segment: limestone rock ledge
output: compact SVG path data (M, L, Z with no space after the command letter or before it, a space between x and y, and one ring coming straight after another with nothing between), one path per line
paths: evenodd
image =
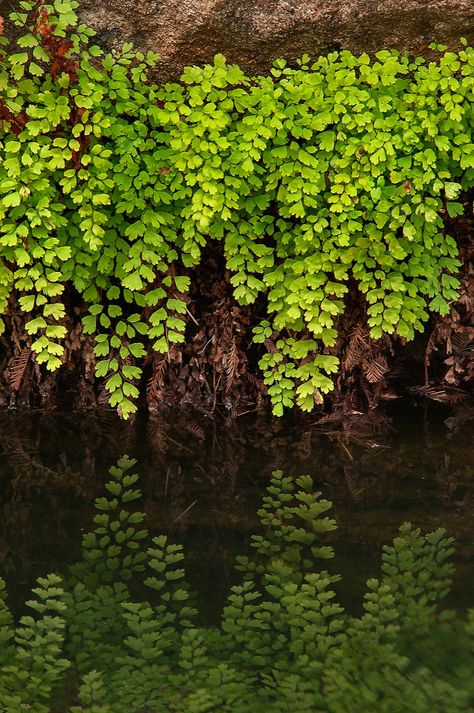
M236 62L249 73L265 71L275 58L284 57L293 60L305 53L314 56L329 49L347 48L357 53L394 47L420 54L428 54L428 46L433 40L457 49L461 35L474 43L474 0L120 0L80 0L81 18L98 31L98 41L105 48L110 48L131 40L137 47L158 52L162 59L160 70L161 78L177 78L185 65L208 63L217 52L223 53L229 61ZM0 0L0 14L7 15L16 0Z

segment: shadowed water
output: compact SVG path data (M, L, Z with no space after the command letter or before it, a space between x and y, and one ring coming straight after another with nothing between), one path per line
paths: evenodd
M134 423L123 423L112 413L61 414L4 414L0 419L0 492L2 516L0 522L0 572L7 580L13 608L19 610L36 576L52 571L60 571L78 557L81 532L90 525L93 500L100 492L110 466L125 452L137 458L144 498L140 506L146 512L151 533L166 532L185 545L188 574L199 595L205 621L214 622L233 577L234 556L246 550L249 534L257 529L257 509L272 470L279 469L296 476L309 472L324 495L332 501L339 529L330 539L336 550L335 570L343 574L339 597L351 611L358 612L366 578L377 575L382 545L392 540L402 522L408 520L427 531L443 525L456 540L456 578L449 604L461 610L474 604L474 421L457 421L448 411L397 406L387 427L377 433L363 433L364 421L345 438L336 430L327 434L312 426L251 416L233 420L222 417L211 419L183 414L171 418L139 419Z

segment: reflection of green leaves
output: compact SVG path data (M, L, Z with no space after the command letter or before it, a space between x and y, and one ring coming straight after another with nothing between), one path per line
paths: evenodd
M65 579L53 574L38 579L26 604L30 613L16 620L9 610L5 582L0 578L0 704L7 713L25 710L79 713L129 713L133 711L229 712L308 713L393 712L409 709L421 713L463 713L472 710L474 612L457 613L442 608L453 578L453 541L441 527L427 535L405 522L391 544L383 547L379 577L368 579L360 613L350 615L338 602L335 588L341 579L333 563L333 534L338 525L331 515L332 504L317 492L311 476L293 477L274 471L258 512L259 531L251 536L247 554L237 557L233 581L217 625L199 626L184 566L186 560L182 545L173 543L166 535L149 536L145 514L136 507L141 495L134 460L124 456L109 472L103 495L95 500L92 530L83 534L80 560L69 568Z
M453 218L463 213L462 195L473 186L474 156L472 94L474 50L466 44L459 53L443 51L431 64L386 50L371 58L338 51L312 61L306 56L292 68L277 59L269 76L250 79L218 54L211 65L186 68L180 82L157 87L149 76L157 57L126 46L113 56L90 44L91 30L77 22L73 2L57 2L44 10L49 30L42 34L29 20L30 0L11 18L22 30L0 60L0 80L7 114L0 149L0 308L6 314L10 294L17 294L38 363L52 369L60 367L67 322L62 296L74 290L83 298L82 325L84 333L95 336L96 374L105 379L111 402L125 415L133 411L141 372L139 364L149 349L162 353L185 341L191 273L210 241L221 241L235 299L240 305L267 304L266 320L254 329L254 341L272 348L274 340L285 342L260 361L276 414L297 403L304 411L314 408L331 388L338 361L326 351L334 348L350 277L368 300L368 326L374 339L390 333L410 340L428 319L428 309L445 315L460 286L454 276L459 266L455 241L443 233L443 214ZM44 39L51 31L64 59L75 71L50 72L55 59ZM125 377L127 366L139 370ZM69 36L73 45L60 45Z

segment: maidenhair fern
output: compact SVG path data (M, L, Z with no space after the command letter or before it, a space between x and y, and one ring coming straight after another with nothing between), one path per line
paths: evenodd
M105 379L111 403L125 417L134 412L143 360L148 350L166 354L172 345L185 341L187 294L193 270L209 240L221 240L236 300L243 305L264 299L267 316L254 330L255 342L272 346L259 362L277 415L295 404L310 411L332 387L339 363L333 351L350 281L366 296L371 337L393 334L409 340L424 326L430 312L445 314L459 287L457 245L444 229L444 217L462 214L460 196L474 184L473 102L474 49L465 45L459 52L443 51L435 63L384 49L374 57L337 51L313 61L305 57L293 68L278 60L268 76L249 77L218 55L211 66L186 68L179 82L158 86L149 78L158 56L134 51L130 45L108 54L91 43L92 30L77 22L74 1L39 2L23 0L11 19L17 27L12 42L0 36L0 231L0 312L8 316L15 298L19 304L37 363L52 371L61 366L66 334L66 293L72 289L81 296L84 333L94 335L97 376Z
M315 492L311 478L292 479L274 472L260 514L261 532L251 537L252 555L237 559L238 582L232 587L217 627L201 628L185 579L182 548L161 536L149 540L142 515L132 504L141 496L131 470L135 462L125 457L111 472L107 496L97 499L93 530L83 537L81 562L71 567L68 576L40 578L29 606L35 614L15 622L8 609L4 584L0 579L0 707L8 713L28 710L37 713L211 713L287 713L407 713L468 713L474 709L474 609L465 620L440 606L450 587L452 542L441 529L427 535L405 523L391 546L384 547L381 578L368 580L361 617L349 615L337 601L334 587L339 578L318 566L334 556L325 540L336 524L327 514L332 505Z
M66 610L65 595L60 578L54 575L38 579L37 587L33 589L34 598L26 603L35 612L33 616L23 616L15 627L6 605L4 581L0 579L0 640L2 647L0 655L0 708L6 713L17 713L21 710L29 710L38 713L49 713L53 692L57 686L64 685L64 677L70 666L70 662L64 655L64 643L66 624L64 615Z

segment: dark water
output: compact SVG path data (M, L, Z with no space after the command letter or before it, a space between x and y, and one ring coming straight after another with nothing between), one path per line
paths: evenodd
M61 571L78 557L81 533L91 522L92 504L107 478L107 470L124 452L136 457L144 497L140 504L152 533L166 532L185 545L188 574L200 597L205 621L214 621L233 577L233 557L246 550L249 536L259 526L256 512L272 470L280 469L291 475L311 474L322 493L332 501L339 528L330 541L336 549L335 569L344 575L338 596L351 611L358 611L366 578L377 575L382 545L394 537L400 524L407 520L428 531L443 525L456 540L456 577L449 604L460 610L474 606L474 422L443 409L414 408L411 404L394 408L378 434L365 417L343 434L335 427L331 434L308 424L273 420L252 414L233 420L221 415L213 419L178 413L168 418L140 418L134 423L122 423L112 413L55 414L5 414L0 417L0 574L6 578L13 608L19 611L36 576L52 571Z

